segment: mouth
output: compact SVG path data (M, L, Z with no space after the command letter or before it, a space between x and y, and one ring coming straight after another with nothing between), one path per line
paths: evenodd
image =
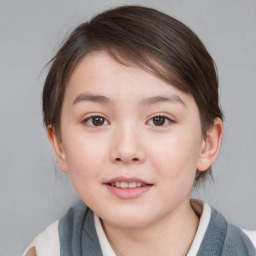
M131 182L119 181L114 181L116 182L107 183L107 185L112 186L119 188L131 188L129 189L143 187L148 185L152 185L151 184L147 184L140 182L134 182L136 181Z
M129 188L138 188L148 186L152 186L153 184L147 182L141 179L134 177L116 177L106 182L105 184L109 186L113 186L113 187L126 189Z
M150 190L153 185L152 183L149 183L140 179L136 178L117 177L105 183L103 183L107 186L108 190L116 196L123 199L131 199L139 197L146 192Z

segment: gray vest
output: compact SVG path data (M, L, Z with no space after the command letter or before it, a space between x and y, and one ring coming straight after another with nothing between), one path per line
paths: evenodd
M102 256L102 252L96 232L94 222L93 213L82 201L74 207L71 208L65 216L60 219L59 224L60 252L60 256ZM210 221L206 232L198 252L197 256L256 256L256 250L248 237L238 228L226 222L223 216L214 209L212 207Z

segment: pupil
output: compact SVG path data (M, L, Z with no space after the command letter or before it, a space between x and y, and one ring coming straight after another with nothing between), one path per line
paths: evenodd
M153 120L154 124L160 126L158 125L163 125L165 121L165 118L163 117L158 116L160 117L155 117Z
M104 122L104 118L100 117L93 117L93 121L92 119L94 125L97 126L99 126L103 124Z

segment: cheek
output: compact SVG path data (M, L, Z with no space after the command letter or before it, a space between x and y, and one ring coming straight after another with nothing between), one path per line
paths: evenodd
M158 170L159 177L166 177L169 181L172 180L176 182L180 180L180 183L185 182L185 183L193 181L196 170L197 161L199 153L200 144L198 139L193 138L190 134L182 133L182 136L176 134L176 135L166 140L161 143L155 144L154 151L151 158L154 159L153 165L155 166L155 170Z
M95 143L93 143L89 140L84 141L80 139L81 140L73 141L72 145L69 145L69 149L66 153L66 158L70 176L73 186L79 196L88 206L93 207L93 206L97 200L98 195L102 194L100 190L100 186L98 186L101 181L101 174L105 157L104 151L107 151L102 143L100 146Z
M106 156L106 147L102 142L101 144L97 143L92 139L79 137L80 138L74 138L69 141L66 146L67 150L66 153L66 159L68 167L69 172L72 180L83 183L89 183L93 177L97 177L102 169L102 165Z

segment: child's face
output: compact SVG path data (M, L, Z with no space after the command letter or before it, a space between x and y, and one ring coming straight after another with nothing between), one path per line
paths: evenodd
M61 118L61 144L55 139L55 148L60 167L64 172L69 172L75 189L83 201L107 223L121 227L140 227L152 224L185 209L189 206L190 191L194 181L196 170L199 164L202 150L205 144L202 134L198 108L192 96L184 93L163 81L137 67L128 67L115 62L106 52L96 52L88 55L81 61L73 73L66 89ZM117 188L119 181L124 188ZM138 186L137 188L127 188L127 186L133 187Z

